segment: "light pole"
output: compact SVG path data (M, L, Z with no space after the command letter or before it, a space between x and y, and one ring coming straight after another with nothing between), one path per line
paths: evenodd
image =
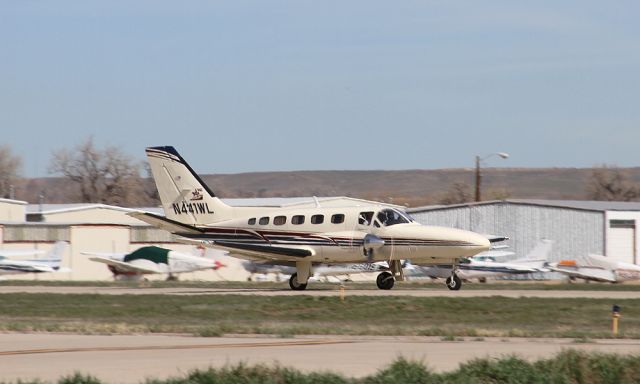
M485 160L493 156L498 156L506 160L509 156L509 154L504 152L499 152L497 153L493 153L484 157L476 156L476 167L475 190L475 201L477 202L481 201L481 180L480 163Z

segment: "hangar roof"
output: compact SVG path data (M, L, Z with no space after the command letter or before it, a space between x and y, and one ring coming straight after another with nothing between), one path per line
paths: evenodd
M28 203L24 201L11 199L4 198L0 198L0 203L14 204L21 205L27 205Z
M592 211L602 212L609 211L640 211L640 202L599 201L565 200L520 199L509 199L505 200L499 200L479 202L475 202L453 205L439 205L419 207L409 209L408 212L417 212L448 209L452 208L500 204L511 204L526 205L572 209Z
M78 211L101 208L122 211L122 212L145 211L160 214L164 214L162 207L148 207L126 208L113 205L109 205L96 203L78 203L76 204L28 204L26 210L28 214L51 214ZM312 197L279 197L277 198L249 198L227 199L220 199L224 202L232 206L247 207L257 207L261 206L276 207L297 207L316 206L316 199ZM401 206L347 197L318 197L317 200L323 207L342 207L347 206L377 204L402 208Z

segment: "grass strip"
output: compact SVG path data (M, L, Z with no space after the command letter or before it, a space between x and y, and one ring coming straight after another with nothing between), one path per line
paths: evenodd
M225 334L272 334L281 336L306 334L367 335L412 335L454 337L460 336L483 337L561 337L585 339L610 337L612 299L564 298L509 298L497 296L481 298L348 296L343 303L338 296L323 297L309 296L259 296L225 295L204 296L136 295L51 294L8 293L0 295L0 331L35 331L126 334L135 333L188 333L201 336L219 336ZM622 309L619 338L640 338L640 299L614 300Z

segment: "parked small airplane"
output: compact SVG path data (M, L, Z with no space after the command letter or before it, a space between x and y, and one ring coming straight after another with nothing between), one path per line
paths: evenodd
M296 271L289 279L289 286L295 290L305 290L314 263L330 264L387 261L391 270L379 274L376 285L381 289L391 289L396 279L403 280L401 260L410 259L426 264L446 264L451 266L448 282L453 285L462 284L456 273L459 260L489 249L490 240L476 233L457 229L420 225L403 212L387 206L374 204L348 207L322 207L319 203L314 208L270 207L232 207L219 200L174 148L168 146L147 148L146 152L166 217L146 212L135 212L130 215L181 237L187 242L198 243L228 251L231 256L251 260L295 263Z
M343 264L329 265L320 264L312 266L313 273L312 277L316 280L333 276L348 276L352 274L364 273L381 272L388 271L389 268L386 262L378 262L374 263ZM285 275L291 275L296 272L295 263L285 264L276 264L268 262L264 263L252 261L242 261L243 268L251 274L248 280L251 281L256 280L255 275L259 275L276 274L276 281L280 281L280 276Z
M61 267L62 258L68 246L68 242L60 241L55 243L52 249L48 252L44 258L27 260L18 260L14 257L23 256L31 256L39 254L44 254L45 252L41 250L4 250L0 251L0 275L4 275L28 273L63 272L70 272L70 269Z
M491 250L483 252L469 258L465 261L460 263L458 275L462 280L478 279L483 282L490 278L512 275L526 274L549 271L544 267L551 252L552 244L552 240L541 240L525 257L507 262L502 262L496 261L502 258L514 255L511 251ZM443 278L448 277L448 266L444 265L429 266L413 265L408 263L405 274L411 277L420 277ZM456 287L448 287L451 289L456 289Z
M580 278L589 281L594 281L616 283L633 280L640 280L640 266L635 264L628 263L612 260L604 256L598 255L591 254L579 260L565 260L555 263L550 263L546 266L549 270L562 273L566 275L571 279Z
M154 246L146 246L138 249L130 253L104 253L80 252L93 257L88 258L93 261L106 264L116 279L141 279L142 275L151 274L168 274L168 280L172 280L176 279L175 274L189 272L212 269L215 270L225 266L218 261L208 258L180 253L172 250Z

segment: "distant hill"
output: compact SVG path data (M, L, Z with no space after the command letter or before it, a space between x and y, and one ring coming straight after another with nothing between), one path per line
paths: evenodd
M203 179L218 196L232 198L261 197L332 196L348 196L411 206L418 206L438 203L457 182L468 185L468 193L473 197L474 169L442 169L438 170L359 171L305 171L202 175ZM592 172L592 168L487 168L482 170L483 174L482 183L483 199L506 198L566 199L587 200L587 186ZM16 198L37 204L42 193L46 203L67 203L78 202L78 196L73 187L64 178L36 178L23 180L16 188ZM630 181L640 182L640 168L623 168Z

